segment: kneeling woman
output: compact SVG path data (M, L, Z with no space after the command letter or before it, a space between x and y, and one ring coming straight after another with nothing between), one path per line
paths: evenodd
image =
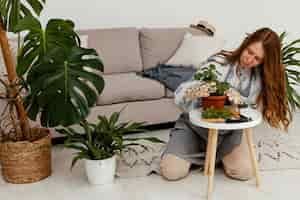
M262 28L247 36L239 47L235 50L231 52L222 51L215 56L210 57L206 64L212 63L216 65L218 71L222 73L218 80L229 82L233 88L241 94L242 101L246 103L256 103L261 112L264 119L273 127L287 129L290 121L290 114L288 110L288 105L285 88L285 77L284 68L281 61L281 43L277 34L269 28ZM188 175L192 164L199 165L204 164L208 133L208 129L197 127L191 124L188 117L188 112L195 107L199 103L197 99L189 99L186 94L187 89L193 86L196 82L191 80L180 85L175 92L175 103L184 110L177 121L174 128L170 132L170 138L160 164L161 175L168 180L178 180ZM217 158L216 162L222 162L225 174L231 178L241 180L249 180L252 176L251 162L246 142L241 130L220 130L218 139Z

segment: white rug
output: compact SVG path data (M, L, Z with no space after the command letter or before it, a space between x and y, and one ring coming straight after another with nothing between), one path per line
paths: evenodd
M300 136L297 130L292 127L289 133L280 133L273 130L271 131L266 128L261 126L254 130L254 138L256 145L257 157L259 164L260 170L271 170L294 169L300 169Z
M259 167L261 171L270 170L299 169L300 169L300 137L296 133L296 129L290 130L290 134L280 133L263 125L254 129L254 139L256 147L257 158L259 163ZM161 144L153 144L145 141L143 144L148 148L136 147L124 153L122 158L118 162L117 176L122 177L137 177L149 175L154 172L159 173L159 165L160 157L166 145ZM154 131L147 135L155 136L167 141L168 139L169 130Z
M259 127L254 129L254 138L256 145L257 156L259 163L260 171L277 170L300 169L300 135L295 127L290 130L289 134L279 133L264 126ZM144 177L152 174L153 173L159 173L159 168L160 156L166 146L163 144L156 144L145 142L143 144L148 147L146 148L136 147L127 152L124 152L123 157L118 161L117 176L123 178ZM52 150L52 154L53 172L62 176L65 171L61 171L61 169L65 169L69 171L74 150L63 148L62 145L56 145ZM161 130L145 134L139 134L141 137L146 136L153 136L158 137L164 141L168 141L169 135L169 130ZM84 166L82 161L79 161L76 165L73 170L79 170L80 174L84 174ZM72 172L68 176L72 177Z

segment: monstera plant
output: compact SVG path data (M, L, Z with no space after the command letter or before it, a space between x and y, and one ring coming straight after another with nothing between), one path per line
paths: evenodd
M20 49L18 59L17 72L19 76L23 76L29 92L25 100L26 105L28 109L29 118L36 119L37 114L41 112L41 122L43 126L51 127L59 125L67 126L78 122L87 117L90 107L95 103L97 94L88 84L90 81L100 94L103 89L104 85L103 79L97 74L90 72L94 70L103 70L103 66L101 62L97 57L97 52L93 49L87 49L79 47L79 38L74 31L74 24L70 21L66 20L54 19L49 21L44 31L38 20L32 17L25 17L16 27L16 31L29 31L24 39L24 44Z
M95 50L81 47L79 37L74 30L74 24L71 20L57 19L51 19L43 29L38 18L45 4L45 0L0 0L0 42L7 74L0 82L5 89L0 92L0 97L7 102L4 111L0 111L1 116L0 125L0 158L3 176L6 181L14 183L27 183L40 180L50 175L51 171L51 139L48 129L30 127L28 118L40 121L43 127L67 126L78 123L86 118L89 113L89 109L96 101L97 95L101 93L104 87L104 80L97 71L103 71L103 65ZM8 31L18 35L18 54L15 65L7 37Z
M280 34L280 37L282 45L282 61L285 66L286 84L287 95L289 104L289 108L291 112L295 111L296 108L300 109L300 57L299 59L300 51L300 39L292 40L294 41L287 42L287 34L288 33L284 32Z

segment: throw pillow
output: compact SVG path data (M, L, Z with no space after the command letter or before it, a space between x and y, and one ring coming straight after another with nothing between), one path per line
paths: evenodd
M172 91L175 91L180 84L192 78L193 74L197 71L196 70L193 66L177 66L161 64L158 64L156 67L143 70L142 72L137 72L138 75L156 80Z
M187 66L192 65L197 67L202 63L210 56L220 51L221 51L224 46L225 42L223 39L215 37L201 36L194 36L190 33L186 33L182 42L180 46L175 53L166 63L166 64L171 65L180 65Z

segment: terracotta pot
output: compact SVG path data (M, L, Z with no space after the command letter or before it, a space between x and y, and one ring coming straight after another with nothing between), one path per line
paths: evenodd
M228 96L211 96L207 97L203 97L202 100L202 107L205 111L205 109L213 107L214 108L219 109L223 109L224 107L225 101L227 97Z

